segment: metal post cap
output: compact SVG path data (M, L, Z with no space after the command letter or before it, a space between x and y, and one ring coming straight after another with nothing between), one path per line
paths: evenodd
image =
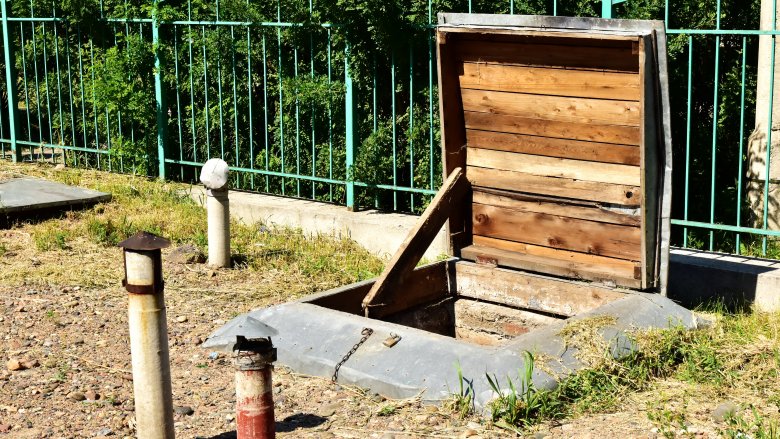
M219 190L227 187L228 180L229 166L224 160L217 158L212 158L203 165L200 175L200 180L208 190Z
M241 336L247 339L257 339L262 338L267 339L279 333L273 328L246 314L236 317L208 337L201 347L224 352L233 352L237 342L237 337Z
M159 250L170 246L170 241L167 239L145 231L141 231L123 241L118 244L118 247L124 248L125 250L136 251L144 251Z

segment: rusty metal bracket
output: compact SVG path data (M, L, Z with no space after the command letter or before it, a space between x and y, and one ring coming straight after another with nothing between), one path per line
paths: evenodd
M158 294L164 290L164 286L162 282L151 285L136 285L128 284L126 279L122 279L122 286L125 287L126 291L132 294L142 294L140 295Z

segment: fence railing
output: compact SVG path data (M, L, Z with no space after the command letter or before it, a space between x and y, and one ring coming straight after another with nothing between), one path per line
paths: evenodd
M5 95L0 103L0 153L16 160L67 161L70 165L194 181L203 162L212 157L223 157L235 172L233 187L342 204L350 208L371 207L419 213L442 182L434 42L436 3L422 1L417 19L391 35L365 30L382 24L332 24L324 5L246 3L246 9L216 0L207 8L188 0L171 9L155 5L101 5L97 12L65 17L55 3L2 1L4 75L0 75L0 86ZM769 39L772 66L777 28L759 30L758 0L729 5L729 10L721 10L721 2L682 0L655 5L609 0L576 3L509 1L499 3L462 0L447 9L458 12L529 13L665 19L669 41L670 86L675 150L673 205L673 243L680 246L780 257L772 238L779 236L775 187L780 185L770 173L772 132L755 136L759 39ZM773 103L774 69L769 69L768 90ZM767 124L771 127L773 105L768 106Z

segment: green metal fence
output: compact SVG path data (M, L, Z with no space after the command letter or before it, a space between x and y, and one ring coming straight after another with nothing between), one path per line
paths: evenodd
M778 30L758 30L757 0L722 9L721 1L625 2L620 1L558 2L553 0L489 2L463 0L447 3L422 0L409 15L417 15L395 35L370 35L381 22L351 23L330 19L338 5L315 5L290 1L260 4L228 1L164 3L99 3L98 9L64 14L59 4L50 0L1 1L5 74L0 79L4 94L0 111L0 153L15 160L67 161L71 165L195 182L201 164L211 157L223 157L234 170L236 188L343 204L351 208L373 207L419 213L441 183L434 33L437 12L531 13L665 19L669 36L670 77L675 151L673 226L674 245L778 256L770 238L780 233L769 229L772 209L769 177L762 181L763 209L758 218L749 217L746 174L756 159L748 154L748 139L755 122L756 52L759 36L771 36L773 46ZM764 163L770 164L771 148L765 148Z

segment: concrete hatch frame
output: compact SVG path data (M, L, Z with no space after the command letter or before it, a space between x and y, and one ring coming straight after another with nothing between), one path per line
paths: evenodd
M587 366L563 334L572 323L600 322L595 331L601 345L617 358L636 348L629 333L637 329L698 326L696 315L665 298L668 263L671 158L664 29L662 22L552 17L467 14L440 14L437 41L445 182L379 278L352 284L293 302L253 311L247 315L277 330L278 363L305 374L331 377L339 364L338 382L361 386L396 399L416 396L433 403L448 398L460 388L458 368L479 407L494 398L485 374L517 379L528 351L545 360L533 373L536 388L552 388L564 376ZM451 259L415 268L433 238L446 223ZM203 347L214 346L233 321L209 337Z

